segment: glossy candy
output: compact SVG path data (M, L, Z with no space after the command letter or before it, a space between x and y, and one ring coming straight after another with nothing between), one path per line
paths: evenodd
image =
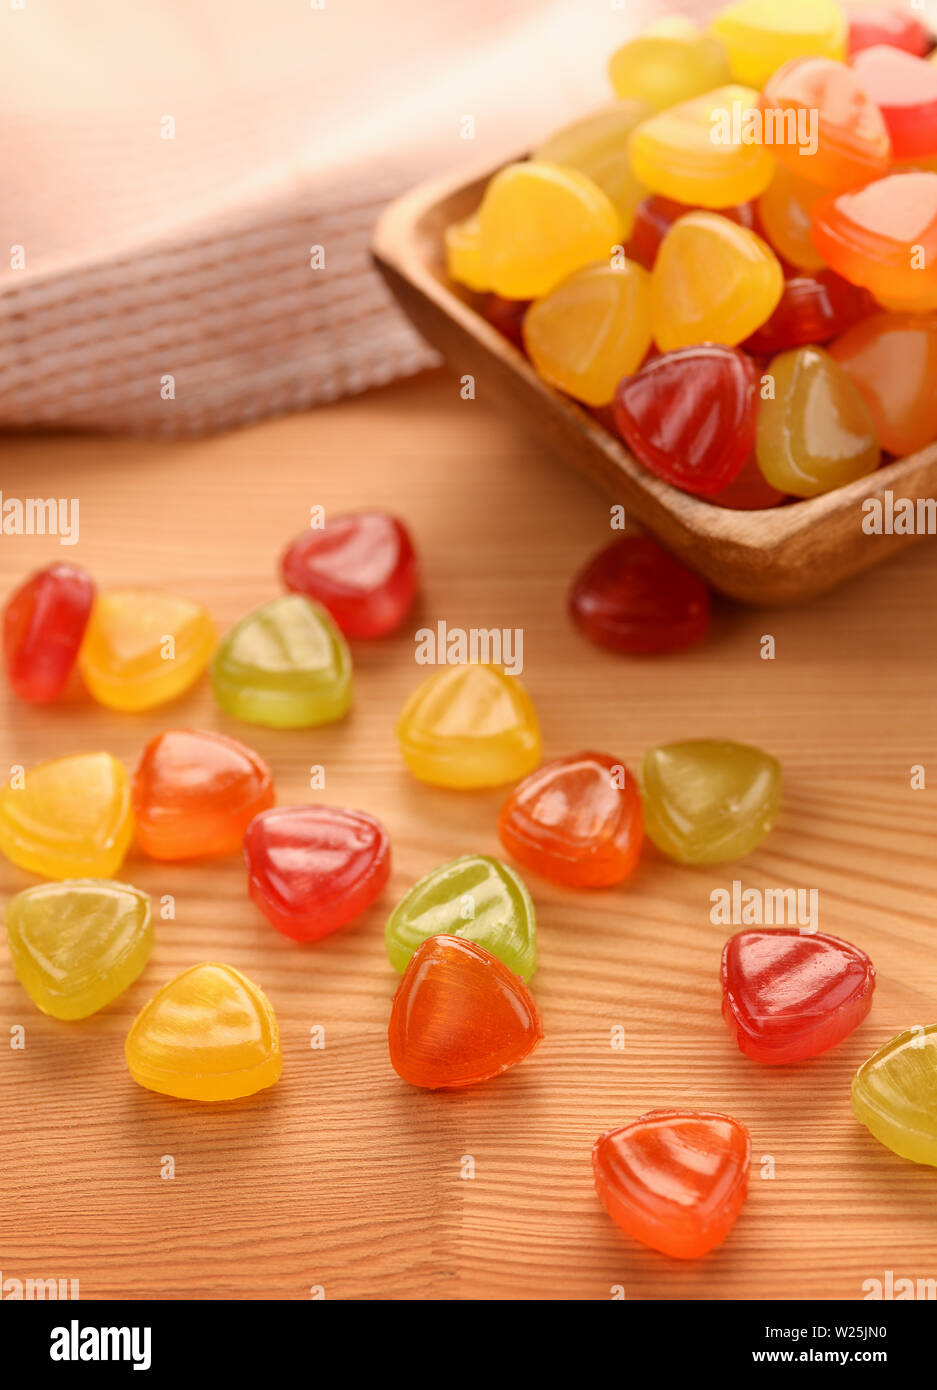
M739 0L720 9L710 26L710 31L722 41L727 49L731 72L736 81L749 83L760 88L780 65L796 57L816 55L843 61L846 54L846 22L838 0Z
M243 840L250 896L274 927L292 939L305 942L318 940L353 921L380 895L390 875L390 846L386 830L377 820L364 812L320 805L277 807L265 811L252 821Z
M145 747L133 777L132 798L137 842L144 853L158 860L180 860L233 853L241 848L244 833L254 816L273 805L274 793L270 769L253 750L236 740L214 732L171 729L156 736Z
M723 1015L740 1050L755 1061L771 1064L793 1063L811 1058L836 1045L854 1031L870 1011L876 972L867 954L836 936L781 928L739 932L725 943L722 960Z
M708 631L710 619L709 591L701 579L647 535L629 536L618 538L592 557L575 579L570 591L569 608L573 622L590 640L613 651L637 655L654 654L682 650L701 641Z
M921 58L887 45L878 45L864 50L855 57L853 68L856 78L880 110L891 139L895 159L900 161L926 158L937 154L937 67Z
M45 762L27 770L23 786L7 786L0 794L0 849L14 864L50 879L111 878L122 863L132 836L130 785L122 764L105 752L77 754Z
M438 785L463 789L496 786L522 777L539 763L541 748L539 727L533 704L518 678L507 675L500 667L486 663L446 666L424 681L409 697L398 720L397 735L403 758L412 774L420 780Z
M841 486L877 469L882 457L872 417L862 395L841 366L823 349L805 346L777 356L766 371L773 381L774 397L761 401L757 424L756 447L760 469L771 485L796 497L812 497Z
M609 60L609 78L619 97L640 100L657 111L722 86L729 81L729 67L722 45L681 16L668 16L616 50Z
M868 288L877 298L911 300L927 296L937 290L937 172L895 173L859 189L823 198L813 207L813 241L831 268L855 284Z
M7 903L5 921L7 942L16 975L40 1011L59 1019L74 1020L92 1015L121 994L142 972L153 946L150 900L145 893L122 883L87 879L42 884L19 893Z
M870 47L884 44L923 57L931 46L927 32L916 18L895 4L891 6L862 7L849 10L848 48L850 57Z
M286 587L317 601L327 609L342 632L349 638L372 638L386 635L400 627L414 601L418 587L418 565L412 541L405 526L396 518L382 511L364 511L335 516L320 529L309 528L288 547L280 563Z
M62 692L72 671L83 639L94 598L94 583L82 568L66 564L54 564L34 574L9 597L3 611L3 654L8 683L18 698L37 703L51 702Z
M352 694L352 663L345 640L325 608L303 595L290 594L274 600L249 613L223 639L212 663L211 676L216 701L227 713L238 719L277 728L300 728L333 722L344 716L350 706Z
M488 184L479 212L482 271L489 285L497 294L514 299L537 298L549 292L572 272L593 261L609 261L614 247L622 242L623 236L619 215L606 194L584 174L574 169L539 161L507 165Z
M852 1083L852 1107L856 1116L883 1145L902 1157L918 1163L937 1166L937 1026L937 1022L922 1028L917 1026L892 1037L857 1070Z
M756 204L763 233L778 255L792 266L803 270L814 271L823 269L826 263L812 241L812 208L826 193L822 186L812 183L778 164L771 182Z
M736 1221L746 1197L751 1155L751 1141L747 1130L734 1119L718 1113L671 1109L650 1110L634 1122L600 1136L593 1148L594 1181L599 1199L617 1225L635 1239L667 1255L685 1259L700 1257L724 1241Z
M476 292L486 291L489 287L488 279L482 264L479 219L477 213L462 221L446 227L444 234L444 247L446 271L449 278Z
M609 198L619 215L623 239L630 235L636 207L647 192L633 174L625 149L628 137L635 126L647 117L651 109L644 101L623 100L609 103L557 131L535 150L532 159L578 170L594 182Z
M754 233L712 212L693 212L678 220L664 238L651 277L651 310L653 339L662 352L705 343L737 345L768 320L780 301L784 285L783 269L769 246Z
M395 1071L410 1084L428 1089L465 1087L495 1077L524 1059L543 1037L538 1007L523 981L499 959L475 943L454 936L434 935L423 942L412 958L393 1000L388 1036L391 1063Z
M620 378L638 368L651 342L649 275L642 267L629 261L620 266L598 263L575 272L546 296L532 303L524 319L523 334L526 351L541 377L586 404L596 406L610 403Z
M498 817L498 833L507 851L525 867L550 880L568 887L605 887L627 879L637 866L643 839L641 796L634 778L621 762L601 753L584 752L548 762L524 779L507 798Z
M758 197L770 183L773 171L773 160L762 145L742 139L741 125L733 129L733 112L755 109L758 95L754 88L729 85L660 112L638 126L629 138L628 151L635 176L653 192L692 206L714 209L734 206ZM719 121L726 123L720 131Z
M212 1102L243 1098L274 1084L281 1077L282 1061L278 1028L274 1010L260 989L233 967L215 962L193 966L166 984L140 1012L126 1037L125 1055L133 1079L147 1089L178 1098Z
M718 863L740 858L754 850L774 825L781 805L781 770L776 760L758 748L729 741L702 739L654 747L645 756L642 771L645 832L666 855L687 864Z
M937 320L883 313L874 315L857 324L831 345L829 351L860 391L870 411L878 437L884 449L899 456L915 453L937 439Z
M515 974L527 981L536 968L536 919L534 905L523 881L512 869L491 856L471 854L442 865L420 880L395 907L386 924L385 942L391 966L403 974L416 950L431 936L444 935L472 941L503 962Z
M753 453L740 472L732 482L709 500L721 506L736 510L759 510L776 506L784 499L785 494L774 488L768 483L758 466L756 457Z
M201 605L164 591L128 588L109 591L99 595L95 601L79 655L80 672L90 692L99 703L117 711L141 711L175 699L191 687L207 666L216 642L216 628L209 614Z
M688 212L706 210L692 207L656 194L643 199L635 211L634 224L627 250L629 255L647 268L652 268L663 240L672 225ZM744 227L755 230L755 203L747 202L734 207L720 208L720 215Z
M821 344L842 333L869 312L871 302L868 294L829 270L821 270L815 273L796 274L786 280L780 302L771 317L744 342L745 350L757 356L772 356L795 347L811 344Z
M879 108L864 89L858 74L842 64L826 57L796 58L780 67L767 81L758 104L764 116L765 140L770 138L773 157L798 177L828 189L848 189L886 174L893 154L888 129Z

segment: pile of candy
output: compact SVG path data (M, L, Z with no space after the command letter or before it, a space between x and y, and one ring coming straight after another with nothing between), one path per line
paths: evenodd
M594 410L650 472L685 491L729 507L762 508L827 492L875 471L885 455L909 455L937 440L937 54L919 21L907 11L865 12L849 23L835 0L739 0L719 12L705 33L682 18L668 18L614 53L608 68L617 100L553 134L527 160L504 167L490 180L476 214L445 231L448 276L480 296L481 312L523 351L543 379Z
M115 879L134 836L142 854L167 863L243 852L249 895L274 928L298 942L314 942L357 919L386 888L391 849L385 828L365 811L321 805L276 806L272 772L254 749L217 732L169 728L145 745L132 778L108 752L82 752L34 766L0 792L0 850L17 865L48 880L18 893L6 906L6 936L16 974L40 1010L66 1021L87 1018L119 996L144 970L155 939L148 895ZM401 625L418 590L418 568L411 540L399 520L375 512L337 517L288 547L281 570L292 591L250 614L214 649L214 625L201 607L161 592L129 590L98 594L85 571L59 564L34 575L8 599L2 623L8 681L20 697L42 703L60 695L77 666L93 697L120 711L147 708L174 699L209 663L216 699L240 719L280 727L311 726L342 717L351 698L351 659L345 637L376 637ZM649 749L638 781L619 759L592 750L542 763L537 712L519 680L493 665L447 665L421 683L401 712L397 732L405 764L422 781L456 789L514 784L501 809L497 829L506 853L527 871L576 890L621 884L635 871L645 838L680 864L718 864L750 853L771 830L781 804L781 768L767 752L730 741L694 740ZM544 1033L529 982L537 963L536 911L529 890L513 867L487 855L470 854L437 868L408 891L386 920L387 958L403 977L392 1003L388 1035L391 1064L414 1087L455 1089L492 1078L529 1056ZM656 1111L599 1139L593 1152L597 1193L616 1221L638 1239L673 1256L698 1256L725 1238L745 1197L750 1155L749 1133L734 1119L710 1112ZM211 1103L249 1095L276 1082L282 1066L277 1019L263 992L230 965L206 961L169 981L141 1011L126 1037L126 1063L139 1085L172 1096ZM836 936L745 930L727 941L722 960L723 1013L741 1052L761 1063L784 1064L813 1057L838 1043L862 1022L871 1005L875 973L866 954ZM653 542L628 536L597 557L573 585L572 610L595 639L623 650L651 651L694 640L706 626L709 605L691 577L670 576L677 599L652 595L657 567L671 563ZM853 1090L855 1112L876 1136L900 1154L937 1165L937 1029L893 1039L858 1071Z

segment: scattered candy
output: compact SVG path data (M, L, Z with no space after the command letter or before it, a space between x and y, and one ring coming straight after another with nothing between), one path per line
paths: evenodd
M31 702L44 703L54 700L63 690L75 664L91 612L95 589L90 576L81 568L65 564L54 564L34 574L10 596L3 611L3 654L8 683L17 697Z
M262 991L233 967L216 963L205 963L191 967L165 985L139 1013L126 1038L125 1055L132 1078L143 1087L165 1095L204 1102L217 1102L245 1097L276 1083L283 1067L276 1015Z
M499 816L498 833L507 851L525 867L554 882L571 887L603 887L619 883L631 875L639 860L643 836L643 820L640 793L635 780L622 762L602 753L585 752L548 762L524 779L505 801Z
M521 878L505 864L489 856L472 854L444 864L420 880L397 905L388 920L384 937L391 966L403 974L416 950L426 939L440 934L474 942L503 962L512 972L527 981L536 967L536 920L533 902Z
M404 760L414 777L436 785L464 789L497 786L524 776L540 762L541 748L539 726L533 704L517 677L508 676L500 667L487 664L449 665L425 680L407 700L397 724L397 736Z
M738 1121L719 1113L661 1108L647 1113L632 1123L600 1136L593 1147L593 1168L597 1195L614 1222L627 1234L651 1248L678 1259L698 1258L723 1242L734 1225L746 1197L752 1147L748 1132Z
M861 393L868 407L881 445L888 452L899 455L913 454L937 438L937 320L883 313L874 315L855 325L829 346L829 351Z
M826 196L813 207L813 241L830 266L850 282L868 288L875 296L913 301L937 291L937 172L894 173L856 190Z
M352 666L347 644L326 609L301 594L289 594L267 603L244 617L220 643L212 664L211 675L215 698L222 709L237 719L278 728L310 727L340 720L350 707L352 692Z
M890 136L895 160L905 161L937 155L937 66L918 57L887 44L866 48L857 55L853 63L854 76L880 112Z
M637 655L656 654L681 650L700 642L710 627L710 594L704 582L679 562L649 536L621 536L595 555L575 578L570 592L569 607L573 622L593 642L614 651Z
M728 82L730 74L724 48L719 41L699 31L691 21L680 16L668 16L649 28L644 34L627 42L614 53L609 61L609 75L612 86L619 97L639 100L654 109L660 110L722 86Z
M870 473L880 465L881 453L872 416L860 391L837 361L821 348L803 347L777 356L767 371L774 384L774 397L762 401L758 417L756 447L758 465L770 485L797 497L815 497Z
M270 769L253 750L236 740L211 731L169 730L156 736L146 745L133 777L132 798L137 842L144 853L158 860L180 860L233 853L241 848L244 833L254 816L273 805L274 793Z
M651 343L649 275L642 267L629 261L619 267L599 263L575 272L544 297L535 301L524 316L523 337L527 354L542 377L584 403L595 406L610 403L620 378L638 368Z
M645 101L623 100L611 103L564 127L539 146L532 156L533 160L578 170L592 180L609 198L619 215L622 239L630 236L636 209L647 192L633 174L628 159L622 157L622 150L632 130L651 113Z
M151 953L153 942L150 899L145 893L122 883L87 879L43 884L20 892L9 901L6 910L6 937L16 975L40 1011L64 1021L90 1017L120 995L140 975Z
M907 1030L890 1039L857 1070L852 1085L852 1107L856 1116L882 1144L900 1156L914 1162L937 1166L937 1024Z
M309 529L289 546L282 559L282 575L287 588L322 603L343 633L349 638L370 638L383 636L399 628L416 598L418 586L418 566L411 538L402 521L382 511L363 511L336 516L321 529Z
M781 805L781 770L775 758L757 748L724 740L693 740L655 747L646 754L642 772L645 832L658 848L679 862L691 864L716 863L740 858L754 850L773 826Z
M474 942L453 936L433 935L416 950L394 997L388 1033L391 1065L410 1084L428 1089L465 1087L493 1078L526 1058L543 1036L538 1006L524 983L498 958Z
M40 763L27 771L23 785L13 784L0 792L0 850L16 865L47 878L63 880L78 878L111 879L124 860L132 835L130 784L122 764L105 752L77 754Z
M846 57L846 22L840 5L834 0L738 0L719 11L710 26L710 31L723 42L727 50L732 74L735 79L760 88L780 65L793 58L814 55L841 60Z
M216 640L216 627L206 610L195 602L158 590L127 588L103 593L96 598L79 656L79 664L84 681L93 697L101 704L118 711L141 711L177 698L197 680L209 662Z
M379 896L390 875L390 844L384 827L373 817L361 811L317 805L281 807L264 811L252 821L243 840L250 896L274 927L292 939L305 942L318 940L353 921Z
M858 73L826 57L796 58L779 68L766 83L758 104L787 137L772 143L773 156L792 173L826 189L848 189L886 174L893 156L888 128L879 107L868 95ZM815 124L816 149L790 138L790 133L803 129L805 120Z
M825 1052L851 1034L870 1011L876 974L870 958L854 945L835 936L781 929L741 931L725 944L722 960L723 1015L741 1051L753 1060L774 1065L798 1062Z

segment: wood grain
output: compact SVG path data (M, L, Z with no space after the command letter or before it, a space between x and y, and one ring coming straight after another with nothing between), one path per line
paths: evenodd
M51 538L0 536L0 593L36 566L64 556L91 567L102 583L166 584L207 603L222 628L278 591L277 555L319 502L329 510L372 504L391 507L411 523L425 563L424 599L407 631L380 644L356 644L356 706L343 725L291 734L235 725L214 707L205 681L176 704L138 717L113 715L74 690L64 705L39 711L2 698L0 766L104 746L132 766L145 740L164 726L208 726L241 735L272 762L281 803L316 799L365 807L388 824L396 862L386 898L352 929L306 949L280 938L247 901L242 864L156 865L131 852L122 876L156 896L175 895L176 920L158 922L156 950L142 978L104 1013L70 1026L39 1015L14 979L5 945L0 946L0 1263L4 1277L79 1277L82 1297L303 1298L320 1285L329 1299L608 1298L617 1284L632 1298L860 1298L865 1278L937 1276L937 1173L897 1159L851 1118L848 1083L857 1064L899 1028L937 1021L936 793L910 790L912 764L937 781L934 549L926 543L805 608L761 612L721 604L710 641L694 653L659 660L620 659L589 646L567 622L564 602L571 574L609 536L607 501L486 402L460 400L457 379L440 373L369 396L204 443L168 445L83 439L8 439L0 447L5 495L80 497L81 544L65 551ZM532 1059L490 1085L446 1096L410 1090L389 1068L384 1031L396 978L382 948L385 912L419 875L463 851L499 852L494 823L502 793L449 793L416 784L403 769L393 737L395 713L425 672L413 663L413 629L442 617L451 625L524 627L525 680L541 716L546 756L597 746L635 764L654 742L703 734L762 743L783 761L787 797L780 824L758 852L736 867L683 869L649 851L630 885L582 894L530 879L539 919L541 965L534 981L547 1035ZM710 892L738 877L748 886L818 887L821 928L844 935L873 955L879 982L871 1018L841 1048L809 1064L771 1071L736 1052L719 1014L718 960L726 930L710 923ZM619 1236L593 1197L589 1150L596 1135L653 1107L676 1104L726 1109L752 1128L755 1159L750 1198L727 1245L703 1261L683 1266ZM187 965L214 957L239 966L267 990L282 1025L285 1074L269 1093L208 1109L149 1094L129 1080L121 1045L132 1017L156 988ZM32 880L4 862L2 900ZM308 792L308 768L325 765L326 791ZM9 1050L9 1029L26 1026L26 1050ZM775 635L776 660L759 658L762 634ZM310 1027L325 1026L325 1050L309 1047ZM463 1154L475 1158L475 1180L459 1177ZM159 1178L165 1154L175 1157L175 1180ZM623 1053L609 1046L615 1025L627 1033ZM774 1158L775 1178L760 1177L765 1155Z

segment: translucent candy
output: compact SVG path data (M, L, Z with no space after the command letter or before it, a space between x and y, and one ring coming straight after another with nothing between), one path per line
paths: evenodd
M829 351L860 391L869 409L879 441L884 449L899 456L915 453L937 439L937 321L911 316L882 313L870 316L850 329L830 345Z
M813 207L813 242L830 266L853 283L867 288L878 298L916 299L937 291L937 172L895 173L855 190L823 198Z
M710 596L705 583L648 535L627 535L615 540L592 557L574 579L570 592L569 609L574 624L596 645L618 652L636 655L650 655L682 650L702 641L710 626Z
M28 770L23 786L11 785L0 792L0 849L14 864L50 879L111 878L121 865L132 838L130 783L122 764L105 752L77 754L41 763Z
M534 151L532 158L537 161L579 170L606 194L619 214L622 238L630 236L636 208L647 192L633 174L627 155L627 140L632 130L650 114L651 109L645 101L623 100L608 104L557 131Z
M178 697L198 679L210 660L217 638L214 624L206 609L191 601L160 590L122 589L105 592L96 598L79 657L80 670L91 695L104 706L121 711L137 711L151 708Z
M490 286L482 264L479 222L477 213L460 222L452 224L445 229L444 243L446 270L449 278L476 292L486 291Z
M881 45L866 49L857 55L853 63L855 77L879 109L889 132L895 160L910 160L937 155L937 67L923 59L888 45Z
M792 58L813 55L842 60L846 57L846 22L841 6L834 0L739 0L719 10L709 29L725 44L733 78L760 88L780 65Z
M609 61L609 78L618 96L642 101L654 109L660 110L722 86L729 81L729 69L724 47L710 36L700 32L692 22L680 16L672 16L659 21L638 37L627 42L614 53Z
M417 558L408 530L400 520L384 511L370 510L330 516L323 528L309 528L288 547L281 560L281 570L286 587L323 604L346 637L359 639L382 637L400 627L416 598L419 582Z
M924 1027L914 1027L891 1038L857 1070L852 1085L852 1107L856 1116L882 1144L900 1156L914 1162L937 1166L937 1027L937 1023Z
M758 105L765 115L766 141L770 134L772 155L796 176L828 189L846 189L886 174L893 155L889 131L881 111L864 89L860 76L840 62L816 57L795 59L781 66L767 81Z
M698 864L723 862L743 857L758 846L773 826L781 805L781 770L776 760L758 748L723 740L693 740L651 748L645 757L642 772L646 835L666 854L682 863Z
M813 207L826 192L821 188L778 164L771 182L758 201L757 208L765 236L778 255L793 266L806 270L819 270L825 266L824 259L813 243L811 235L811 215Z
M63 690L75 664L88 622L94 598L94 585L89 575L77 566L54 564L34 574L10 596L3 610L3 654L7 678L11 688L19 698L37 703L53 701Z

